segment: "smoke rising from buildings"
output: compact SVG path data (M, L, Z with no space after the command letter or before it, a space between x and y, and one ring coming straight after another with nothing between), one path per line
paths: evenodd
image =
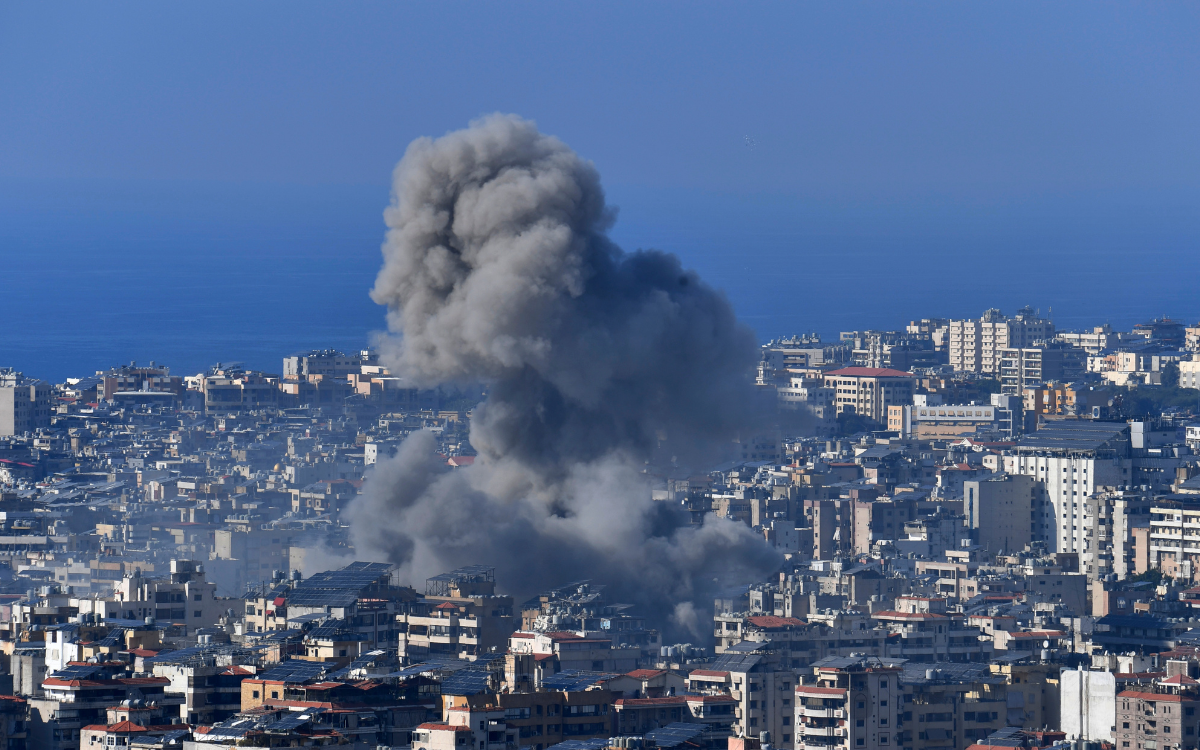
M371 297L387 307L391 332L380 349L393 370L419 384L485 382L490 390L472 419L470 439L479 456L471 467L448 470L430 433L412 434L394 457L380 462L351 511L357 554L390 559L413 581L466 564L494 563L501 586L522 597L582 577L609 585L613 599L641 604L646 615L671 615L679 627L696 627L695 601L707 610L715 579L754 581L778 566L776 555L745 525L716 519L693 527L675 505L652 501L645 463L652 458L704 465L755 421L752 374L757 352L752 333L738 323L727 300L665 252L620 250L605 234L614 220L593 165L525 119L495 114L441 138L415 140L396 169L382 266Z

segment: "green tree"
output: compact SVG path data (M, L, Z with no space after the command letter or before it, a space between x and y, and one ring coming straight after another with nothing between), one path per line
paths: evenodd
M1177 387L1179 382L1179 366L1177 362L1170 362L1162 369L1161 382L1164 387Z

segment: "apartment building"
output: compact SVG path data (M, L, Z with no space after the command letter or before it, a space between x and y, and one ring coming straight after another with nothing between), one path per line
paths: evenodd
M1200 496L1173 496L1156 499L1151 503L1149 529L1149 568L1161 570L1164 574L1190 581L1200 579Z
M184 700L183 696L166 693L169 679L161 677L114 678L102 673L101 669L91 665L74 667L71 672L63 672L45 679L42 684L44 697L30 698L29 745L40 750L77 750L81 745L81 732L87 727L107 724L107 710L127 700L151 701L166 713L176 713Z
M122 580L115 590L118 605L127 619L140 619L152 617L159 621L185 625L190 633L197 628L214 625L228 607L229 601L216 598L216 584L206 580L203 566L191 560L172 560L169 579L143 578L139 570Z
M184 391L183 377L171 376L169 367L159 366L152 362L147 366L139 366L131 362L130 364L112 368L98 375L100 379L97 397L103 400L117 399L118 394L126 393L149 392L168 393L178 396Z
M1191 358L1183 360L1178 363L1179 373L1179 379L1178 386L1182 388L1200 389L1200 353L1194 353Z
M796 750L890 750L901 745L902 717L905 707L900 668L875 660L845 658L828 660L829 666L816 666L814 681L810 684L797 684L795 688L794 736Z
M468 750L513 750L518 747L539 750L566 741L610 737L615 729L614 692L602 689L577 689L508 694L444 695L443 724L421 724L413 734L413 750L463 750L463 745L448 745L465 736Z
M887 422L889 406L911 404L915 378L911 373L884 368L850 367L824 373L825 387L834 391L834 405L838 415L849 412L860 415L881 423Z
M788 750L793 748L794 686L798 680L796 671L788 667L786 656L769 642L756 642L745 641L732 651L721 655L705 672L727 680L727 694L738 702L730 729L737 736L758 736L764 731L769 732L774 746ZM694 691L698 680L690 679Z
M9 436L25 434L50 426L52 386L48 383L24 377L22 373L16 372L8 368L0 368L0 436Z
M1200 694L1197 690L1197 681L1184 674L1178 674L1158 681L1150 690L1144 688L1124 690L1116 695L1116 746L1122 750L1150 749L1196 750L1200 736L1200 715L1197 710L1200 706Z
M1040 318L1032 308L1026 307L1020 310L1014 318L1008 319L997 309L989 309L978 320L950 320L948 328L948 343L949 362L954 370L987 374L995 374L1000 370L999 350L1011 347L1020 348L1030 346L1035 342L1048 340L1054 336L1054 326L1050 321Z
M911 436L918 440L925 440L970 435L980 432L999 431L1000 410L990 404L937 405L916 404L888 406L887 430L898 432L904 436Z
M422 659L433 653L468 657L486 653L493 648L504 648L518 621L514 616L514 603L512 597L495 595L494 568L486 566L469 566L427 579L425 598L408 606L408 611L397 615L400 657L405 660Z
M976 543L991 553L1022 551L1033 539L1035 519L1034 508L1040 507L1043 496L1043 486L1032 477L1019 475L1003 475L985 480L969 480L964 482L964 509L967 527L971 529Z
M1149 492L1131 489L1102 488L1086 500L1088 504L1085 524L1089 525L1090 533L1082 567L1090 581L1104 580L1111 574L1122 580L1135 572L1138 551L1135 530L1148 530L1154 501ZM1148 550L1142 550L1142 554L1148 554Z
M1013 452L1003 458L1005 473L1029 476L1042 483L1046 493L1043 504L1032 508L1035 538L1045 541L1049 552L1077 552L1086 557L1089 525L1088 500L1100 487L1115 487L1131 484L1132 468L1130 429L1127 424L1078 420L1047 423L1035 432L1027 434L1019 440Z
M887 648L887 656L917 662L987 662L992 655L993 645L990 640L980 640L980 628L967 624L963 616L947 613L945 599L909 596L896 598L895 609L876 612L872 618L891 633Z
M203 394L205 414L211 416L223 416L237 413L245 410L269 408L277 406L279 402L280 391L277 380L258 373L245 371L239 366L216 366L208 373L198 378L198 390Z
M377 355L368 349L355 354L348 355L336 350L316 350L284 358L282 366L283 370L283 377L303 380L312 375L323 375L338 379L345 379L347 375L362 373L362 367L375 365L378 360Z
M1042 346L1018 347L1006 347L998 350L999 366L999 378L1002 393L1010 395L1023 395L1027 389L1038 388L1049 381L1073 379L1082 376L1085 366L1080 350L1061 344L1049 344Z

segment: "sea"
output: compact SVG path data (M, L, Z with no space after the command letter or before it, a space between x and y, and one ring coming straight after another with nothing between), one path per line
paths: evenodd
M673 252L730 300L737 314L763 340L810 331L835 339L842 330L895 329L922 317L975 317L991 306L1010 314L1030 304L1062 329L1086 329L1106 322L1120 329L1163 315L1193 323L1200 318L1200 195L1166 190L1033 195L1003 200L943 196L855 197L734 193L612 184L607 197L619 210L611 236L625 249L654 248ZM249 368L278 372L283 357L316 348L362 349L385 327L385 311L367 296L380 264L388 186L114 182L0 183L0 365L57 382L129 362L167 364L175 374L196 374L218 363L240 362Z

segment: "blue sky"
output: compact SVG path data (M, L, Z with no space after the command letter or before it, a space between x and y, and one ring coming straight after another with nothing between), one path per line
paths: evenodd
M596 163L621 217L614 234L624 246L671 249L728 293L738 310L765 337L794 330L896 326L919 314L976 314L988 305L1053 307L1065 326L1130 321L1150 315L1200 316L1195 296L1200 98L1200 11L1191 4L1033 3L269 3L9 3L0 5L0 263L0 315L22 320L21 335L0 333L0 357L34 370L47 352L33 345L104 309L124 312L99 321L114 332L163 314L197 337L196 361L259 351L274 337L281 347L346 340L383 322L365 295L375 268L390 171L410 140L455 129L484 112L503 111L530 117ZM88 354L80 365L145 356L165 327L144 342L134 334ZM297 279L323 290L316 312L296 303ZM163 291L181 277L201 281L192 295Z

